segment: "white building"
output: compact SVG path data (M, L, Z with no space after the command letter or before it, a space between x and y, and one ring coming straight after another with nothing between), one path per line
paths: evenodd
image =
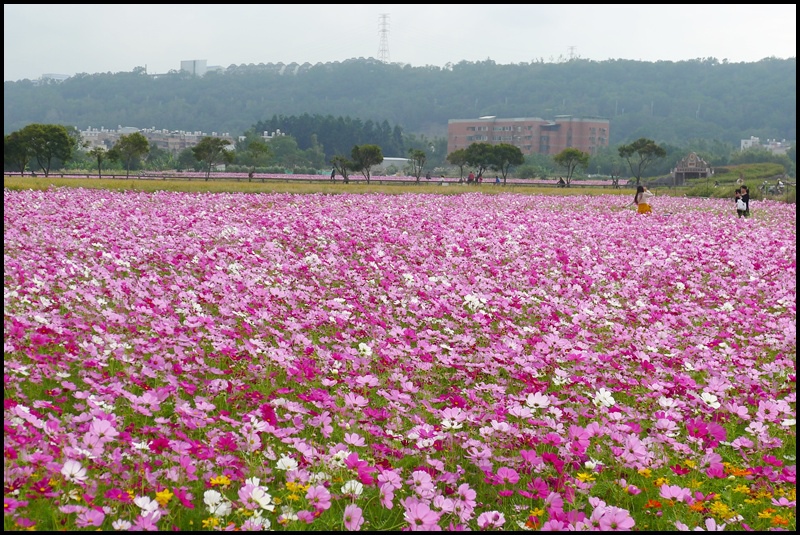
M786 154L792 143L787 142L785 139L781 141L773 140L768 139L766 143L762 143L759 137L751 136L749 139L741 140L740 150L743 151L753 148L762 148L768 150L774 154Z

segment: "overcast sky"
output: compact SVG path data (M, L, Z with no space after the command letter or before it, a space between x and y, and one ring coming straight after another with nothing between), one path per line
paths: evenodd
M711 57L732 62L754 62L769 57L784 59L796 56L796 4L568 5L460 4L186 4L4 4L4 81L35 79L45 74L65 74L131 71L144 66L150 74L179 69L181 60L206 60L209 67L265 63L317 63L369 57L418 66L490 60L503 64L537 61L553 62L573 57L592 60L625 59L648 61L677 61Z

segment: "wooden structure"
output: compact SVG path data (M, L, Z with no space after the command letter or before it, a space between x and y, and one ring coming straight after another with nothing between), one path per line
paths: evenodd
M672 171L673 185L677 186L684 185L687 179L708 178L714 175L714 171L706 161L698 157L696 153L691 152L688 156L680 160Z

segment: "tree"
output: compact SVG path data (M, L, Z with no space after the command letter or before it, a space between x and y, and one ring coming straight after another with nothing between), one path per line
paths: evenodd
M485 142L471 143L465 150L467 165L477 168L479 178L483 175L484 171L491 167L498 166L497 155L493 145Z
M22 129L23 136L27 141L32 156L47 177L55 159L65 162L71 159L74 141L69 135L66 127L52 124L31 124Z
M336 155L331 158L331 164L336 172L341 175L345 184L349 183L349 175L353 168L353 164L350 160L343 156L339 155Z
M159 148L155 141L150 143L149 150L145 158L148 170L149 169L160 171L162 170L171 168L174 163L174 159L172 153L165 149Z
M495 161L493 165L493 169L501 173L504 185L505 185L509 170L512 165L519 165L523 164L525 160L522 151L516 146L506 143L501 143L492 147L495 154Z
M652 139L640 138L629 145L622 145L618 147L618 153L628 164L632 174L636 179L636 185L640 185L642 173L653 161L666 157L666 150L655 143Z
M88 151L88 153L92 158L96 160L97 164L98 174L98 178L102 178L102 163L108 157L107 150L101 146L97 146Z
M196 159L205 165L206 169L206 176L205 181L209 180L212 168L221 163L232 163L236 155L231 151L227 150L227 146L231 145L231 142L226 139L216 137L206 136L201 139L196 146L191 149Z
M178 155L176 162L177 170L182 171L185 169L193 169L197 171L201 170L201 163L197 161L193 152L191 148L184 148Z
M412 169L412 173L415 177L418 184L426 161L426 155L424 151L417 149L409 149L408 153L410 157L410 161Z
M139 132L121 135L108 154L108 157L113 160L119 160L123 162L126 169L126 178L129 178L131 164L149 152L149 142L145 136Z
M553 159L556 164L566 169L566 187L570 186L574 172L579 167L586 168L589 163L590 155L587 153L573 147L569 147L554 155Z
M23 132L17 131L4 136L4 167L8 169L16 168L23 177L26 168L31 159L32 155L29 143Z
M380 147L376 145L365 144L365 145L358 145L354 146L351 152L351 157L353 165L353 170L357 172L361 172L368 184L370 183L371 167L382 163L384 158Z
M249 174L249 180L251 180L257 163L261 160L268 158L271 154L270 148L264 140L260 139L255 139L248 143L246 152L250 158L251 170Z
M464 167L467 163L467 157L465 149L457 149L446 156L446 161L452 165L459 167L459 172L460 180L463 180L463 171Z

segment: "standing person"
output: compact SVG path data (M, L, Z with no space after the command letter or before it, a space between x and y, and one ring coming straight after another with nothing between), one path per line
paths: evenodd
M746 205L741 195L741 188L737 188L735 191L735 195L734 199L736 208L737 215L739 218L743 217L746 209Z
M330 178L331 181L333 181L335 180L336 170L334 167L331 171Z
M426 180L431 180L431 174L432 173L428 172L426 174Z
M473 172L471 170L467 178L467 183L473 183L475 179L475 176Z
M495 185L499 185L500 183L500 179L498 175L496 175L495 180Z
M649 202L649 199L655 196L649 189L641 185L637 187L637 191L632 202L627 206L636 205L637 207L637 212L640 214L652 214L652 209Z
M750 216L749 202L750 200L749 192L749 188L743 184L740 189L740 197L744 204L744 213L742 214L745 218Z

